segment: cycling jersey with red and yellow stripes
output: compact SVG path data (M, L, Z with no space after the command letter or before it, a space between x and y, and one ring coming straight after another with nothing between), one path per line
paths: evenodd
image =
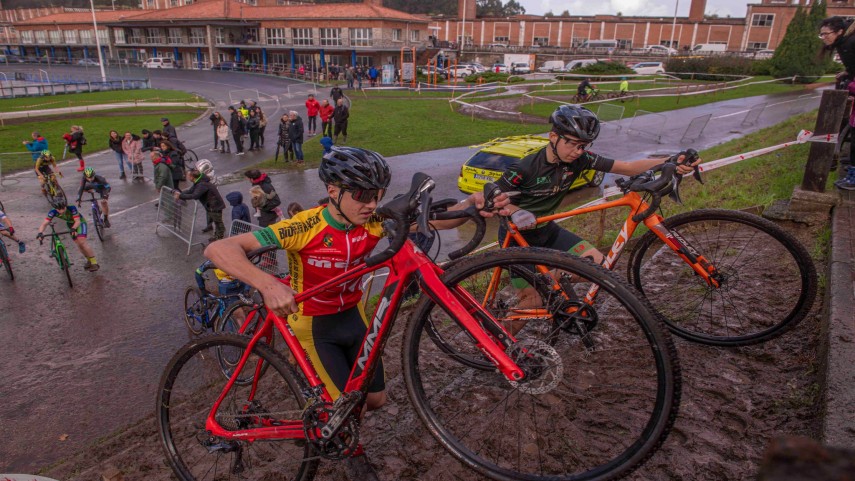
M291 287L298 292L317 285L359 265L369 256L383 234L382 219L374 215L365 225L352 227L348 230L345 225L334 219L325 205L297 213L293 218L280 221L254 233L262 246L277 245L287 251L289 269L291 277ZM346 310L356 305L362 297L359 278L345 285L337 286L320 293L301 304L301 314L311 316L331 314Z

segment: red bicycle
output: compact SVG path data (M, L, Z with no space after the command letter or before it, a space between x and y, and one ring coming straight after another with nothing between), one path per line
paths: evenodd
M466 467L497 480L600 480L621 478L649 458L664 441L676 417L680 393L680 372L673 342L641 296L616 276L589 262L554 250L509 248L498 252L458 259L445 272L406 238L414 221L422 232L432 235L428 220L468 215L478 222L474 238L453 256L459 257L478 245L485 231L485 223L476 210L447 212L448 202L431 203L432 180L426 174L415 174L410 191L378 208L392 240L386 249L366 259L364 264L297 295L298 304L329 287L352 282L383 268L387 274L357 360L341 396L333 400L284 318L258 308L264 318L248 316L245 325L253 324L252 336L218 333L192 340L175 354L162 375L157 398L158 426L166 458L179 479L313 479L321 459L345 459L360 450L360 415L369 384L398 315L399 305L411 280L416 279L424 294L410 313L403 339L401 373L414 409L429 432L463 465L457 477L467 477ZM538 288L540 304L551 316L534 318L516 333L506 329L503 317L516 312L513 283L520 275ZM597 306L579 303L575 290L582 292L593 284L601 286ZM295 364L269 346L277 331L282 336ZM499 294L483 302L485 289L499 285ZM528 267L537 264L561 276L543 275ZM266 247L247 254L253 260L271 248ZM586 343L574 326L584 322ZM228 369L219 361L225 356L234 361Z

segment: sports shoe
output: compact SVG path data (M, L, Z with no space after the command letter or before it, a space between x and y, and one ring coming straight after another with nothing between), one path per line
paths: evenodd
M237 153L238 156L245 155L245 152L242 151L240 152Z
M348 477L351 481L379 481L376 471L368 460L366 454L356 456L345 459L345 466Z
M100 269L100 266L97 264L92 264L87 261L88 265L89 266L85 266L85 269L90 272L94 272Z
M81 166L76 169L78 171L76 172L81 172L85 170L86 169L82 166Z
M107 216L104 216L103 221L103 223L106 228L110 228L111 226L111 225Z
M120 180L122 180L126 179L126 175L123 171L120 176Z
M210 232L213 230L213 226L209 224L204 228L203 228L201 232L204 233Z
M847 170L847 175L843 178L835 182L834 185L839 188L843 190L855 190L855 167L850 166Z
M19 249L19 253L22 254L26 251L26 246L24 242L23 241L19 241L18 244Z
M209 149L210 152L214 152L218 150L215 146L214 148Z

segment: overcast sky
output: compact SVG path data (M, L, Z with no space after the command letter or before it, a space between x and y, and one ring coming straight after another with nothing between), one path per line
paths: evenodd
M593 2L589 0L516 0L525 7L527 13L541 15L551 10L554 14L559 14L565 10L569 10L572 15L614 14L619 11L626 16L642 15L647 16L674 16L675 0L605 0L601 2ZM721 17L729 16L734 17L744 17L746 13L748 0L707 0L705 14L717 14ZM690 5L690 0L679 0L678 16L687 16ZM761 3L758 1L750 3Z

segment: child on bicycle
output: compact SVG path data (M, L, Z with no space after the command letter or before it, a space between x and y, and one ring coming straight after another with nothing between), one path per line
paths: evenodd
M100 198L99 202L103 216L104 227L110 228L110 223L108 218L109 212L108 199L111 188L108 182L101 176L96 174L94 168L88 166L84 171L81 181L76 202L78 207L81 205L81 200L83 192L94 192L98 193Z
M46 189L45 185L50 175L58 175L62 178L62 174L59 170L55 159L50 150L43 150L33 166L40 183L41 189L43 194L46 194Z
M0 233L18 244L19 253L24 253L26 249L25 243L17 238L14 234L15 234L15 230L10 219L8 217L3 210L0 210Z
M391 179L389 165L379 153L352 147L333 147L331 153L325 155L318 171L330 198L327 204L305 210L258 231L228 238L211 244L204 254L226 272L254 287L263 295L265 304L273 313L285 317L334 400L340 396L359 353L359 347L366 333L368 324L363 305L360 280L322 292L298 306L294 300L295 294L362 264L383 236L382 218L373 214L375 209L384 196ZM246 258L245 254L263 245L276 245L287 251L291 278L288 285L263 272ZM369 386L365 406L369 410L377 409L386 402L384 375L381 361ZM347 460L350 479L377 480L376 475L362 452ZM471 205L483 207L483 194L479 193L454 206L449 210L463 209ZM464 219L432 222L436 229L452 228L465 223ZM506 196L497 200L498 208L508 203Z
M250 286L230 276L225 272L217 268L211 260L205 260L195 271L194 275L198 288L205 294L211 294L206 287L205 272L212 270L217 280L218 286L218 294L221 296L234 296L242 293L246 293L250 290ZM236 301L236 298L228 301L227 306Z
M56 218L64 220L70 232L71 237L81 253L87 260L84 267L87 271L92 272L97 271L100 267L97 262L94 252L87 242L87 223L85 219L75 206L68 206L65 198L58 198L54 204L54 209L49 211L46 218L39 228L37 238L40 240L44 238L43 232L50 223Z

